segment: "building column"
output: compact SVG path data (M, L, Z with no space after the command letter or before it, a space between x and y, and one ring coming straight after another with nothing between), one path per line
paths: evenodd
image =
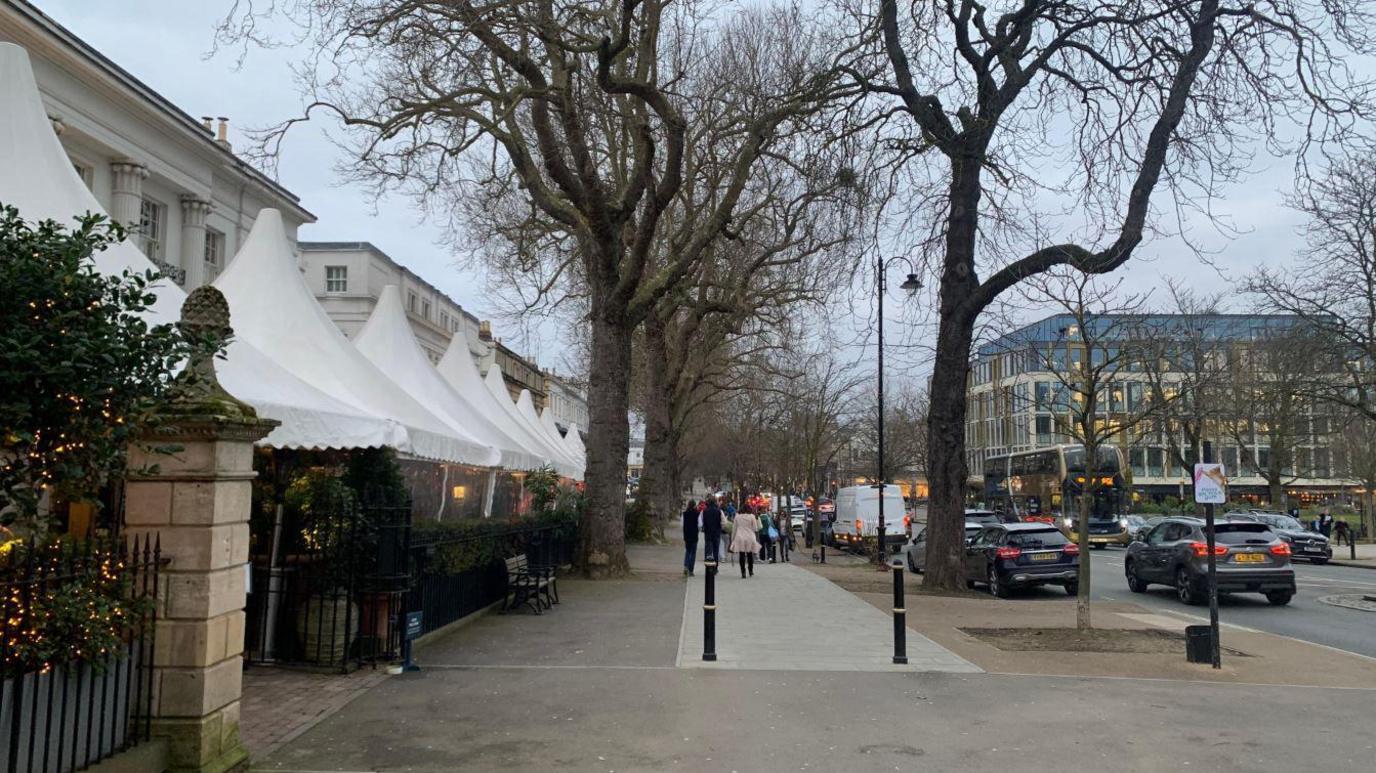
M110 215L113 220L128 227L137 227L141 220L142 183L150 175L146 165L127 159L111 162L111 169L113 174L112 195Z
M157 433L132 446L126 488L126 522L129 535L157 534L167 566L162 570L157 613L156 646L153 659L153 734L167 739L170 771L216 773L243 767L248 758L239 736L239 721L251 499L253 445L277 424L257 417L253 409L230 396L216 383L212 357L200 357L187 365ZM217 289L205 286L192 292L182 307L182 329L224 341L230 333L227 302Z
M211 202L194 195L183 195L181 199L182 215L180 261L185 274L183 287L189 290L206 284L206 273L204 260L207 235L206 226L206 219L212 207Z

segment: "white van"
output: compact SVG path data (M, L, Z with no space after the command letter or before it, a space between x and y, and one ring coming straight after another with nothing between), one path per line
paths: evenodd
M878 537L879 489L866 485L846 487L839 490L835 500L835 520L833 526L834 541L841 545L859 545L863 541L873 541ZM888 483L884 488L885 543L892 549L906 544L909 521L900 486Z

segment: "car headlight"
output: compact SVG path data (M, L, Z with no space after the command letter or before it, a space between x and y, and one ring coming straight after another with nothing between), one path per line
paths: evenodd
M1127 529L1129 525L1128 519L1120 519L1119 524L1122 529Z

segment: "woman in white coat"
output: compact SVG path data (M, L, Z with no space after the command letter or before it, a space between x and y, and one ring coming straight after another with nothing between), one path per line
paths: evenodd
M759 551L760 547L756 534L760 527L758 517L748 508L744 508L736 516L733 527L733 532L730 548L737 556L742 578L746 578L748 566L749 576L753 576L754 554Z

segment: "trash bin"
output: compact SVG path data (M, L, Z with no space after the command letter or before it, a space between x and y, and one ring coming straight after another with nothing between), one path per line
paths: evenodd
M1185 628L1187 659L1189 663L1212 663L1212 639L1210 625L1192 625Z

